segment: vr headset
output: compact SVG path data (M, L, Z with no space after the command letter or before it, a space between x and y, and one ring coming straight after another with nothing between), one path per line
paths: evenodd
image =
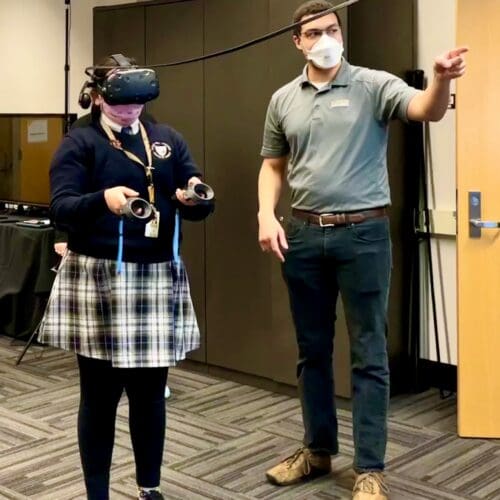
M132 104L144 104L158 97L159 93L159 82L156 73L153 69L145 68L141 68L136 65L131 64L130 60L121 54L115 54L110 57L117 62L118 66L95 66L86 68L85 73L91 78L84 83L80 92L78 101L81 107L85 109L89 108L92 102L90 90L94 89L100 94L109 105ZM96 70L108 70L104 76L96 75Z

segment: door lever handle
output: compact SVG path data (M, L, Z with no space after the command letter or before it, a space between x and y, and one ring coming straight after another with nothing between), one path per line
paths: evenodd
M470 224L475 227L478 228L485 229L500 228L500 221L492 221L477 219L470 219Z

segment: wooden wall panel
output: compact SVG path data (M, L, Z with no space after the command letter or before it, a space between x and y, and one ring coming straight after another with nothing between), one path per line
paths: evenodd
M260 165L260 151L262 129L269 93L266 83L269 64L265 45L259 45L234 54L207 61L205 75L205 122L206 162L211 181L217 191L217 214L207 224L207 296L208 362L215 365L271 378L276 358L270 347L272 338L270 270L270 261L260 250L257 241L257 177ZM268 0L211 0L205 2L205 49L207 53L234 45L266 33L268 28Z
M393 392L399 392L408 388L409 380L407 376L409 365L406 361L408 353L410 261L411 250L410 239L413 230L411 208L408 204L407 189L417 189L417 186L408 185L408 174L405 156L404 123L395 120L390 126L388 153L388 164L392 203L390 210L391 230L393 245L393 265L388 316L388 346L391 369L391 380ZM378 0L360 2L349 9L349 59L352 64L383 70L404 78L406 71L415 69L415 0Z
M96 63L102 58L111 54L122 53L127 56L133 57L142 65L145 60L145 41L144 37L145 29L144 19L145 13L145 7L139 5L135 6L118 8L94 8L93 26L94 40L94 63Z
M148 110L159 122L171 125L183 135L195 160L206 176L204 156L204 81L203 62L175 67L156 69L160 82L160 97L148 105ZM190 0L182 2L151 6L146 6L146 64L166 63L203 55L203 4L198 0ZM190 222L184 221L183 229L182 255L186 265L190 282L193 300L202 336L202 348L188 355L191 359L206 362L205 257L205 222Z

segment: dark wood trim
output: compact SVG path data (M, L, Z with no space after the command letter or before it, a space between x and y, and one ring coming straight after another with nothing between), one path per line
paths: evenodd
M192 0L148 0L146 1L120 4L114 5L95 7L92 9L95 11L104 11L115 10L134 7L139 7L137 6L145 7L159 5L189 1L194 1Z

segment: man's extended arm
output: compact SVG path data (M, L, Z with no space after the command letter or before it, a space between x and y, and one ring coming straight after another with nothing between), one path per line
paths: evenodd
M462 47L450 51L436 58L434 65L434 78L430 85L422 92L416 95L410 102L407 113L408 119L415 121L438 121L442 119L448 107L450 91L450 84L451 80L461 77L465 71L466 64L463 56L469 49Z

